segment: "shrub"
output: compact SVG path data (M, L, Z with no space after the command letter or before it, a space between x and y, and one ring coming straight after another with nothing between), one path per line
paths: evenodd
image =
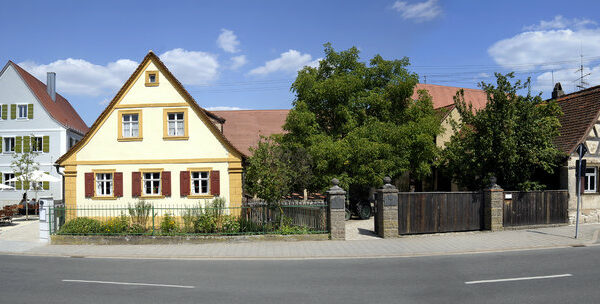
M142 227L147 227L147 223L151 213L152 207L151 203L147 203L143 200L136 202L135 206L128 205L128 211L131 218L133 224L136 224Z
M222 227L221 231L224 233L230 233L228 234L237 233L240 231L240 224L235 216L227 215L223 217L222 222Z
M66 224L62 226L58 232L58 234L93 234L100 233L102 229L102 224L97 220L91 218L83 217L77 217L77 218L70 220Z
M178 227L176 222L173 216L172 217L169 213L165 213L162 220L160 225L161 233L166 234L170 234L177 233L178 231Z
M120 215L122 216L112 218L110 219L102 225L102 233L113 234L120 234L128 232L129 228L129 218L124 215Z
M147 229L138 224L132 224L128 229L128 234L137 235L141 234L145 234L147 231Z
M198 207L191 208L187 208L182 217L184 223L183 232L188 233L192 233L196 232L195 224L198 218L202 213L202 208L200 204L198 204Z
M207 214L202 214L200 215L199 215L194 223L194 228L195 232L200 233L212 233L216 232L217 224L214 216Z

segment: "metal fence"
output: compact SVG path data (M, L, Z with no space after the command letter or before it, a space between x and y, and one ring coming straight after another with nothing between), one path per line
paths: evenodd
M67 207L59 207L51 208L50 212L56 216L51 217L49 225L51 234L74 235L244 235L267 234L317 234L328 233L327 224L327 204L323 201L312 201L306 202L293 200L270 204L260 201L244 202L241 207L214 206L210 204L202 205L201 204L184 206L180 204L174 205L147 203L118 206L87 207L79 206L75 208Z

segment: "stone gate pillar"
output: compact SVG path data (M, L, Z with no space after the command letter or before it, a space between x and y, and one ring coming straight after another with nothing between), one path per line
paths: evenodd
M339 186L339 180L335 178L332 181L333 186L327 191L328 207L328 224L330 232L330 239L335 240L345 240L345 208L346 192Z
M384 238L395 238L399 237L398 224L398 189L391 184L391 177L385 177L383 187L377 190L377 199L376 206L377 210L375 219L376 223L378 236Z
M491 183L489 188L484 190L484 229L494 231L503 230L503 214L504 194L503 190L500 186L496 184L497 180L495 176L490 179Z

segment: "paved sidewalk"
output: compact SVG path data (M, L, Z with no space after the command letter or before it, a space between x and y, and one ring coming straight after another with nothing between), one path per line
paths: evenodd
M120 258L201 259L267 259L322 258L354 258L399 257L453 254L567 247L599 244L600 224L589 224L580 226L580 239L573 239L574 230L573 226L491 232L472 232L409 236L396 239L378 239L346 241L300 241L296 242L268 241L220 243L168 245L45 245L36 242L28 242L4 240L0 237L0 253L51 256Z

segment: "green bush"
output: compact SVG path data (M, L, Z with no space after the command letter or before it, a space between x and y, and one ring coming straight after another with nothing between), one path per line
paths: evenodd
M134 206L128 205L128 211L132 221L132 223L138 225L142 227L146 227L150 216L151 216L152 205L149 203L147 203L143 200L139 200Z
M212 233L216 232L217 224L214 216L207 214L202 214L200 215L199 215L194 223L194 226L195 232L200 233Z
M147 231L147 229L138 224L132 224L128 229L128 234L136 235L145 234Z
M173 216L172 217L169 213L165 213L160 224L161 233L164 234L171 234L179 232L178 226Z
M58 232L58 234L96 234L102 232L102 224L97 220L85 217L78 217L71 220L66 223L62 226Z
M221 232L231 234L240 232L240 224L237 219L236 217L229 215L224 215L222 219L222 227Z
M102 233L111 234L120 234L127 233L129 230L129 218L124 215L120 215L122 216L112 218L110 219L102 225Z

